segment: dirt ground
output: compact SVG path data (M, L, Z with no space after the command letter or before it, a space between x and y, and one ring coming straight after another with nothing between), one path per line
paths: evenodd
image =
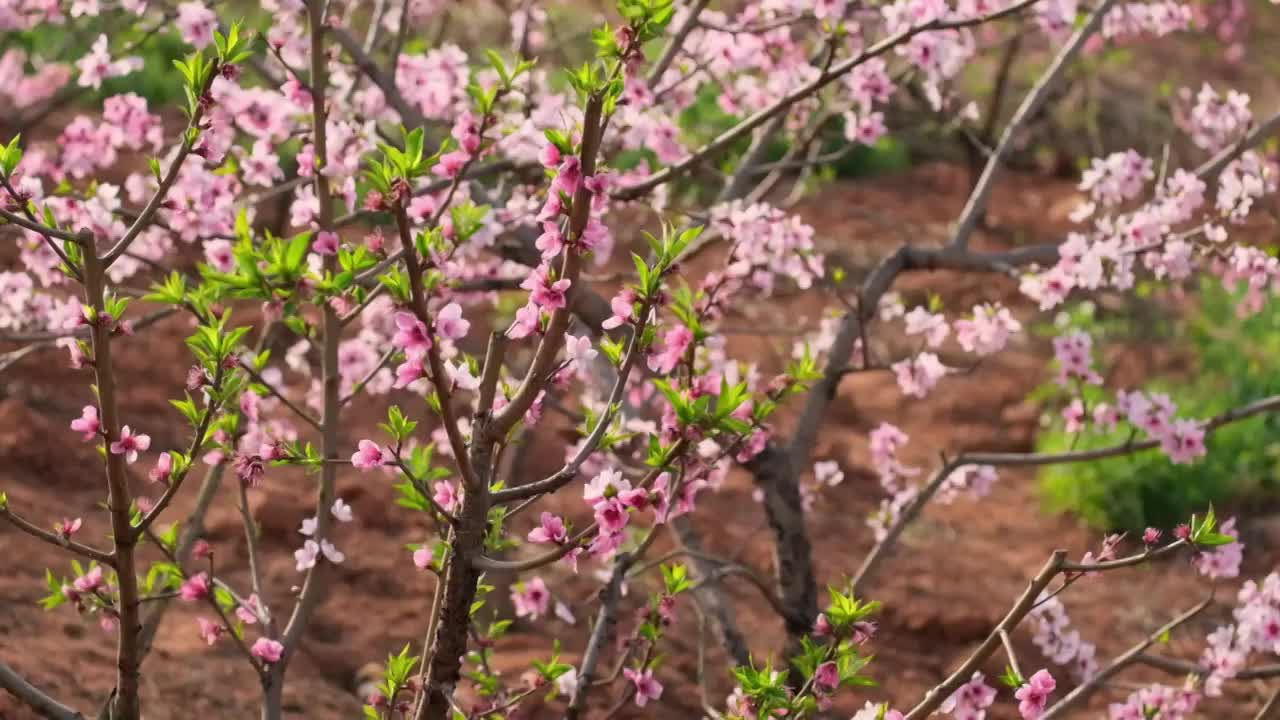
M885 604L869 672L883 687L864 692L844 692L831 718L847 717L870 698L908 708L986 636L1054 547L1078 556L1096 547L1101 536L1070 519L1042 513L1032 473L1007 470L988 498L929 508L909 532L868 593ZM947 379L926 402L903 398L888 374L854 375L842 383L814 456L840 460L847 480L826 494L808 521L821 582L839 582L856 569L874 540L864 519L884 496L869 465L866 434L881 421L892 421L912 436L906 460L928 467L946 450L1029 450L1041 411L1023 398L1047 376L1048 351L1042 342L1025 338L966 375ZM408 512L394 506L390 478L345 470L339 473L339 494L353 506L356 520L338 535L349 560L329 572L330 590L289 673L285 701L290 718L358 718L357 679L362 667L422 637L433 580L414 569L403 546L426 539L426 532ZM66 369L63 355L48 352L28 358L0 378L0 484L14 509L46 526L66 516L84 516L88 538L104 537L103 482L93 449L78 442L66 425L91 398L86 375ZM112 686L114 639L64 607L46 614L35 603L44 591L44 567L66 573L66 556L7 527L0 527L0 657L60 700L93 711ZM905 239L933 243L964 203L964 173L934 164L897 177L832 186L800 209L817 230L822 249L851 268L864 267ZM197 634L193 608L174 604L142 674L147 719L256 717L258 690L252 672L227 643L207 649ZM1202 597L1207 588L1184 563L1170 562L1080 582L1062 597L1074 623L1105 659L1117 654ZM186 366L183 321L171 320L117 346L126 402L124 416L152 434L154 450L185 445L185 429L166 401L180 391ZM252 500L263 531L268 602L278 615L289 612L298 522L312 513L312 481L298 473L273 471ZM1059 237L1075 191L1066 183L1010 175L996 189L990 220L996 230L975 241L988 247ZM710 553L734 555L766 573L771 572L770 536L746 475L736 471L722 490L701 497L697 522ZM498 648L497 667L515 676L560 637L572 662L594 609L590 564L575 578L558 566L543 573L554 593L578 616L576 629L560 621L520 626ZM667 686L657 718L698 718L700 703L696 675L697 624L690 600L663 650L668 657L657 676ZM755 328L778 328L779 336L734 336L730 348L773 368L788 355L794 329L817 327L819 304L812 297L759 304L743 320ZM1017 288L1011 279L932 273L903 277L896 287L911 300L935 291L957 310L983 300L1012 299ZM206 523L220 574L246 585L244 534L232 500L233 487L224 487ZM727 581L737 618L760 659L781 647L782 625L748 584ZM1257 513L1244 519L1247 576L1260 576L1275 566L1280 518ZM1237 683L1226 698L1202 706L1201 717L1230 720L1254 717L1265 688ZM1222 601L1176 634L1162 652L1193 658L1212 627L1228 615ZM1168 359L1122 350L1109 359L1137 378L1168 364ZM538 476L559 466L562 446L543 442L527 455L525 472ZM709 659L711 703L720 706L731 687L717 652ZM344 438L352 446L379 409L371 402L354 410L357 419ZM1124 692L1111 691L1070 717L1100 717ZM1025 627L1014 638L1025 667L1042 665ZM1010 693L1004 689L990 716L999 720L1016 717ZM534 702L516 718L558 717L557 707ZM0 719L29 718L7 695L0 695ZM175 504L175 519L189 510L198 482L192 481ZM575 492L548 505L578 515L583 508ZM1133 670L1121 679L1130 683L1161 677ZM984 669L990 677L1004 670L999 656ZM1228 601L1234 596L1234 582L1217 596Z

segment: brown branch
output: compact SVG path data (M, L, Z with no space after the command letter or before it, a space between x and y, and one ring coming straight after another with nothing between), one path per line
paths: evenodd
M82 557L110 567L115 567L114 555L66 538L59 534L42 528L14 513L8 506L0 506L0 516L22 531L49 544L69 551Z
M633 555L628 552L621 552L615 558L609 579L599 592L600 608L578 672L578 681L565 714L565 720L578 720L584 709L603 647L610 643L617 620L617 612L621 597L621 588L627 573L633 562Z
M1213 669L1199 665L1195 662L1142 653L1134 658L1134 662L1149 666L1176 675L1187 675L1206 676L1213 673ZM1280 664L1272 664L1258 666L1239 671L1228 680L1243 681L1280 677Z
M963 684L968 681L971 676L994 652L1001 643L999 634L1013 630L1032 609L1037 599L1044 590L1061 571L1066 555L1064 550L1055 551L1000 623L988 636L984 642L942 683L930 690L922 701L906 714L905 720L922 720L932 713Z
M554 363L569 325L575 297L579 292L581 256L572 245L564 249L559 278L570 282L566 298L566 307L553 311L545 333L538 345L525 377L509 403L496 413L485 429L490 440L498 441L523 417L545 385L545 378ZM585 178L594 174L604 126L602 95L596 93L589 98L584 112L582 145L580 155L581 174ZM579 241L590 217L592 196L584 180L579 186L573 196L566 238L571 244Z
M1162 626L1125 652L1113 659L1085 682L1078 686L1060 700L1055 703L1041 716L1041 720L1051 720L1062 715L1071 707L1077 703L1085 700L1104 685L1112 677L1133 663L1149 647L1170 632L1193 618L1210 605L1213 599L1211 595L1204 600Z
M677 57L688 37L699 24L699 16L706 7L710 4L710 0L692 0L685 22L672 33L671 39L665 47L662 54L652 67L647 77L647 84L652 91Z
M140 651L138 642L140 629L139 592L134 554L138 540L131 525L132 497L123 455L109 452L109 445L120 438L121 426L111 349L112 326L101 320L106 317L104 289L106 266L93 250L91 233L83 230L81 239L84 246L85 301L95 312L92 334L92 347L99 401L101 426L107 451L104 459L108 488L108 506L115 543L113 567L117 570L119 623L117 653L117 677L112 712L113 720L140 720L139 680Z
M728 656L735 665L745 666L750 664L750 646L738 627L719 581L721 567L731 567L737 564L726 561L719 563L702 553L701 539L687 516L681 515L670 520L673 530L687 554L694 560L694 577L702 579L693 587L692 594L703 618L710 622ZM781 615L781 605L772 589L752 570L747 575Z
M983 172L972 191L958 221L951 244L961 250L966 249L971 235L983 215L993 187L996 174L1013 145L1020 130L1044 103L1053 88L1061 78L1066 68L1080 52L1087 41L1101 25L1103 19L1117 0L1102 0L1057 54L1050 65L1026 96L1005 128L995 149L989 157Z
M325 461L321 468L315 508L317 523L315 536L318 540L327 536L332 522L330 508L334 502L339 441L340 411L340 378L338 351L341 338L340 318L330 302L322 307L322 389L321 448ZM324 165L327 161L327 108L328 68L325 47L326 21L324 0L310 0L307 4L309 20L313 143L315 152L315 188L318 204L317 224L319 231L333 231L334 211L331 189L324 175ZM263 677L263 720L279 720L282 710L284 675L293 653L297 650L309 620L320 603L324 562L318 562L307 573L292 613L285 627L280 641L284 647L282 660L271 665ZM329 256L324 259L326 271L333 272L337 268L336 257Z
M84 716L78 711L59 702L30 683L7 664L0 662L0 686L43 716L52 720L84 720Z
M322 430L321 422L288 398L283 392L275 387L264 378L260 373L247 363L241 363L241 366L254 382L264 387L272 397L277 399L297 417L316 430Z
M1280 688L1276 688L1270 695L1264 705L1255 716L1254 720L1275 720L1275 718L1280 717Z

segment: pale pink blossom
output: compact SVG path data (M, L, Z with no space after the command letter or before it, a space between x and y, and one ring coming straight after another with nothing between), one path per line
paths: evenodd
M545 511L541 513L539 526L530 531L527 538L529 542L540 544L563 544L567 539L567 532L563 520L559 517Z
M97 409L96 406L86 405L82 410L82 415L78 418L73 420L70 424L71 429L82 434L82 439L87 442L94 439L100 431L101 427Z
M251 647L251 654L267 664L273 664L280 661L283 655L284 647L280 642L264 637L260 637L255 641Z
M630 668L625 668L623 672L627 679L631 681L635 689L635 704L639 707L643 707L650 701L658 700L663 692L663 687L653 676L652 670L647 669L640 671Z
M181 584L179 591L179 596L183 601L192 602L203 599L209 595L211 588L208 573L202 572L190 577Z
M1043 713L1047 704L1049 696L1056 688L1056 682L1052 676L1047 670L1041 669L1032 676L1029 681L1015 692L1015 697L1019 702L1018 709L1023 720L1037 720Z
M455 340L465 337L469 330L470 322L463 319L461 307L456 303L449 303L438 312L435 321L437 331L444 337Z
M511 597L517 617L528 617L535 620L540 618L548 612L551 600L551 595L543 579L535 576L529 580L516 584L511 591Z
M358 442L358 451L351 456L352 466L364 472L386 464L392 459L385 450L371 440L363 439Z
M110 453L118 455L124 455L127 463L132 463L136 461L140 451L146 451L150 446L150 436L143 434L135 434L127 424L121 428L120 439L110 444Z

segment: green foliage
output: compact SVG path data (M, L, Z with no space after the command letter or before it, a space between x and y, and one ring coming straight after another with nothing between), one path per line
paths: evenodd
M1147 526L1170 528L1210 504L1243 499L1276 489L1280 480L1280 418L1267 414L1224 426L1206 437L1207 456L1190 465L1173 465L1158 449L1095 462L1047 468L1041 472L1042 488L1050 511L1072 511L1099 528L1139 530ZM1280 308L1270 304L1257 314L1240 318L1236 311L1238 295L1224 291L1216 281L1206 281L1199 296L1200 308L1171 331L1190 344L1197 360L1189 383L1185 378L1153 383L1144 389L1168 394L1177 405L1179 417L1205 419L1280 391ZM1053 426L1038 437L1037 450L1044 452L1088 449L1124 443L1131 432L1125 425L1108 434L1087 430L1078 437L1065 433L1055 413ZM1115 324L1101 323L1078 305L1072 312L1073 324L1104 333L1116 331ZM1090 387L1084 394L1089 406L1112 399Z
M22 135L18 134L10 139L8 145L0 144L0 169L4 177L11 176L24 155L19 143Z

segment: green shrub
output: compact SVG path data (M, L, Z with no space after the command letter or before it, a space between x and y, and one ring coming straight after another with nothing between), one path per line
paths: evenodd
M1211 504L1257 498L1280 485L1280 417L1267 414L1221 428L1207 437L1208 455L1191 465L1173 465L1158 449L1097 462L1049 467L1041 472L1041 485L1049 510L1076 513L1093 526L1108 530L1139 530L1146 526L1170 528ZM1223 290L1217 282L1205 281L1199 309L1187 318L1175 321L1165 342L1189 342L1196 364L1184 377L1152 383L1146 390L1164 392L1177 403L1177 417L1205 419L1280 391L1280 307L1270 303L1261 313L1240 319L1235 310L1238 297ZM1051 428L1039 436L1036 449L1042 452L1089 449L1126 442L1131 431L1123 424L1110 434L1087 430L1078 436L1065 433L1059 416L1055 414ZM1100 401L1113 401L1092 387L1085 395L1090 407ZM1103 335L1117 330L1099 325ZM1076 312L1076 320L1092 314ZM1088 325L1087 316L1077 325Z

